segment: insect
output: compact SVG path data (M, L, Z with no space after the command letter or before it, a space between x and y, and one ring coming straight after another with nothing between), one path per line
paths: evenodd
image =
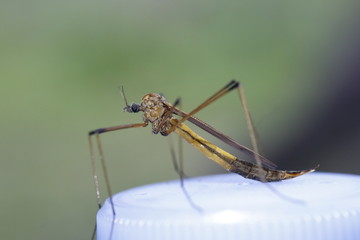
M89 137L90 151L93 169L93 175L95 184L97 200L100 209L101 205L99 183L95 165L95 158L93 148L92 137L95 136L108 194L111 205L112 203L112 194L106 168L104 156L99 135L108 132L131 128L145 127L150 125L154 134L159 134L166 136L174 132L193 146L207 157L215 162L228 171L236 173L246 178L264 182L280 181L296 177L311 172L315 171L315 168L298 171L292 171L276 170L273 163L259 154L253 124L247 106L243 89L241 85L238 81L232 80L191 112L187 113L177 107L179 99L172 105L161 95L153 93L147 94L142 98L141 103L133 103L129 105L122 90L122 93L126 104L124 111L131 113L143 112L143 122L139 123L129 124L97 129L89 132ZM234 140L194 116L199 111L234 89L238 90L246 118L250 137L251 139L253 150L238 143ZM183 123L188 121L212 135L232 147L246 154L251 156L255 159L255 163L242 160L218 147L214 144L204 139ZM182 181L182 172L179 172L180 177ZM115 215L115 211L113 206L113 215Z

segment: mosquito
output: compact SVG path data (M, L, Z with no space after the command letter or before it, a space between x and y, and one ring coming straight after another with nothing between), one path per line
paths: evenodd
M91 137L95 136L107 192L114 216L115 216L115 211L112 199L112 193L106 167L104 155L99 135L108 132L131 128L138 128L150 125L154 134L159 134L166 136L174 132L181 138L185 140L208 158L215 162L228 171L241 175L242 177L264 182L268 182L279 181L294 178L315 171L316 168L298 171L276 170L276 165L259 153L254 126L248 108L243 88L239 81L232 80L209 98L189 113L183 111L176 106L179 104L180 98L174 104L170 104L161 94L150 93L143 96L141 103L133 103L129 106L123 90L121 91L126 105L123 110L129 113L134 113L143 112L143 122L96 129L88 133L90 152L98 207L101 208L101 203L99 182L96 167L94 149ZM249 133L251 139L252 149L238 143L237 142L196 117L194 115L207 106L235 89L239 90L238 91L244 112ZM242 160L224 150L203 138L193 131L183 122L188 121L212 135L231 147L248 155L255 159L254 163ZM191 201L184 188L183 183L183 172L175 166L180 177L182 187L189 201Z

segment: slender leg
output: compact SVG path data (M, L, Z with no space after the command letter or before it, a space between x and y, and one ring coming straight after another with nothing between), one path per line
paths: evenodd
M238 91L243 109L246 118L247 126L253 149L256 154L254 155L255 157L256 165L262 168L262 164L260 159L258 143L256 135L256 131L249 111L248 108L246 99L244 91L244 89L241 84L240 86L239 84ZM290 202L298 204L304 204L302 201L285 195L278 191L271 185L266 185L267 188L273 192L278 196L283 199ZM260 176L259 180L263 182L267 182L266 177L267 176ZM314 168L313 170L310 171L314 171Z
M253 151L252 150L257 166L262 167L262 161L270 165L274 165L269 161L265 158L259 155L259 150L255 132L254 124L253 124L250 113L247 106L247 102L245 97L244 90L240 83L236 81L232 80L225 86L209 98L188 114L182 116L182 118L168 130L168 134L175 130L176 127L183 122L189 119L192 122L196 120L193 115L216 100L223 96L227 93L234 89L238 89L238 91L246 119L247 126L252 145ZM227 143L241 150L249 151L245 148L241 146L234 144L232 140L213 130L210 126L205 126L207 131L211 133L215 136L220 137L220 139L225 139ZM200 124L200 128L206 124ZM265 175L264 179L260 179L265 181Z
M99 154L104 177L108 195L109 195L109 199L112 207L113 216L115 217L115 211L112 198L112 193L109 179L106 166L105 159L99 134L124 129L128 128L145 127L148 123L139 123L137 124L130 124L111 127L106 128L102 128L95 130L89 132L88 137L89 142L90 154L92 169L93 177L95 186L97 203L100 210L102 205L101 202L100 189L97 171L96 168L96 162L92 140L92 136L95 135L96 137L96 141ZM95 228L92 237L94 240L96 230ZM113 234L111 233L110 237Z
M193 208L199 212L203 212L203 209L195 203L192 199L190 195L187 191L185 186L184 179L186 175L184 173L184 167L183 148L183 140L179 134L178 137L178 144L179 162L179 169L180 185L183 192L188 201Z
M244 91L244 89L241 84L238 87L238 91L243 109L245 116L248 130L251 141L252 146L253 150L256 154L254 155L257 166L262 166L262 164L258 154L259 154L259 150L258 143L256 136L256 132L250 113L248 109L248 107ZM263 176L262 181L265 182L265 176Z
M178 136L178 148L179 166L179 175L182 189L183 187L184 189L184 177L185 177L183 165L184 164L183 153L183 142L180 136ZM177 106L181 109L182 109L182 105L180 99L175 102L174 107ZM171 112L173 112L172 110Z
M211 103L223 96L227 93L236 88L239 86L239 82L233 80L228 83L228 84L213 95L201 104L187 115L180 119L177 124L173 125L168 131L168 134L175 130L176 126L177 126L185 121L205 107L209 105Z
M183 148L183 142L180 136L178 136L178 145L179 161L180 177L181 182L181 186L184 187L184 180L185 176L184 171L184 165ZM181 109L181 106L180 107Z
M173 141L171 134L169 137L168 135L168 140L170 151L171 156L173 164L174 169L179 176L179 179L182 180L182 175L183 175L182 173L177 159L175 147Z
M94 183L95 184L96 196L98 207L100 209L102 205L100 195L100 190L98 176L96 168L96 163L94 151L92 140L91 136L89 135L88 137L90 152L91 163L92 167L92 171Z
M128 128L144 127L148 124L146 123L140 123L136 124L131 124L116 126L115 127L101 128L96 130L90 131L88 135L90 151L90 155L91 159L93 176L96 190L96 195L97 199L98 207L101 208L101 203L100 192L98 176L96 168L96 163L93 145L92 140L92 136L94 135L96 136L98 151L99 151L100 159L103 169L105 180L105 182L107 186L107 190L110 197L111 197L111 191L109 183L108 175L107 174L105 160L100 140L99 134Z
M180 136L179 137L179 163L178 163L175 151L174 145L172 139L172 135L168 136L171 155L175 171L178 173L180 181L180 186L184 194L184 195L191 206L192 207L199 212L201 212L203 211L201 207L200 207L194 203L186 189L184 182L184 179L185 175L183 169L183 163L182 144L182 140Z
M183 147L182 140L180 136L178 136L178 152L179 162L177 161L177 157L176 157L174 145L172 141L171 134L169 137L169 141L170 149L174 167L179 176L180 182L180 186L185 196L189 203L193 208L199 212L202 212L203 210L193 202L190 196L185 187L184 183L184 179L185 175L183 169ZM173 113L174 109L178 106L179 106L181 110L181 100L179 97L171 107L170 109L163 118L163 120L159 126L159 128L164 124Z
M168 141L170 149L172 159L174 168L177 173L178 173L181 184L182 187L183 185L183 180L184 176L183 169L183 165L182 160L183 162L182 155L182 145L180 146L181 139L179 137L179 165L178 163L176 155L175 150L174 144L173 144L171 136L169 136ZM161 122L159 125L157 130L159 131L166 122L171 116L172 115L175 108L175 107L180 105L180 109L181 107L181 98L177 98L175 101L175 103L171 106L169 111L167 111L163 117Z
M246 99L243 86L241 85L239 85L238 90L240 98L244 112L246 119L248 129L251 140L252 146L253 146L253 150L257 153L259 153L258 142L256 138L256 133L252 119L249 111L248 108Z
M246 100L243 88L241 84L237 81L232 80L228 84L213 95L188 114L182 116L178 123L168 130L168 134L169 133L175 130L176 126L189 119L189 120L193 121L196 119L191 119L193 115L216 100L223 96L227 93L234 89L238 89L238 91L243 108L246 119L247 125L253 148L254 156L257 164L261 167L261 161L266 162L266 159L259 155L259 151L257 142L256 137L254 125L251 118L250 113L248 109ZM208 128L207 130L209 133L212 129ZM231 141L226 141L232 146ZM270 165L274 165L270 162L267 162ZM221 137L220 134L213 134L217 135ZM239 148L238 146L234 146L235 148ZM240 150L246 150L245 148Z
M90 155L91 161L93 178L95 186L96 196L97 204L99 209L100 209L102 205L100 195L100 190L98 177L96 168L96 164L95 157L94 153L92 140L90 134L88 137L90 151ZM95 239L96 231L96 222L95 224L91 239L93 240Z

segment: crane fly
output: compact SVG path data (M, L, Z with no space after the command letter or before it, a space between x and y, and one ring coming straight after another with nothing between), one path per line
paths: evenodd
M99 135L108 132L131 128L145 127L150 125L154 134L159 134L166 136L174 132L202 153L208 158L212 160L228 171L239 174L243 177L263 182L268 182L279 181L294 178L313 171L317 168L297 171L275 170L276 165L266 158L258 153L258 149L253 125L250 114L248 110L244 92L242 86L238 81L232 80L225 86L218 91L188 114L177 107L179 99L172 105L162 95L151 93L147 94L142 98L141 103L133 103L129 105L122 89L123 97L126 105L124 111L130 113L134 113L143 112L143 122L104 128L100 128L89 132L90 153L92 162L93 176L95 184L97 201L99 208L101 208L101 204L99 183L95 165L95 158L92 141L92 136L95 136L108 195L112 206L113 216L115 216L115 211L112 200L112 195L103 152ZM238 90L244 112L253 149L244 146L194 116L199 111L234 89ZM249 155L255 159L255 163L242 160L224 150L200 136L192 130L183 122L188 121L200 128L237 150ZM182 188L182 172L178 172L180 176Z

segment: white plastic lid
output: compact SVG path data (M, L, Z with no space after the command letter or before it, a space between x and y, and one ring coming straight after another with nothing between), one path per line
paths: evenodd
M256 181L245 179L235 174L228 174L185 179L185 186L193 202L202 208L201 213L192 207L180 187L179 181L173 181L148 185L132 189L116 194L113 198L116 214L112 225L113 215L108 199L97 215L97 240L109 240L111 229L113 230L111 239L127 240L131 239L182 240L189 239L193 240L220 239L224 240L259 239L290 239L294 240L315 239L335 240L360 239L360 176L353 175L315 172L290 180L263 184ZM268 184L281 194L294 199L299 202L287 200L270 190L265 184Z

